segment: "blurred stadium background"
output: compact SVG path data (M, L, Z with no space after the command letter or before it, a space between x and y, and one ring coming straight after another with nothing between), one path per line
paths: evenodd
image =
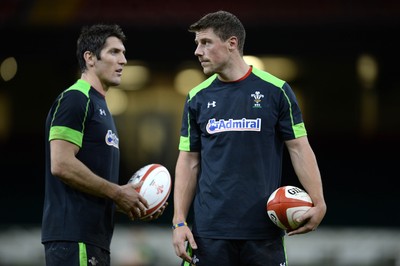
M122 159L121 170L121 183L126 182L132 173L145 164L156 162L163 164L173 173L176 158L182 108L187 90L205 78L193 53L195 48L192 33L187 32L187 27L207 12L223 9L236 14L243 22L247 30L245 49L246 60L288 81L296 92L303 110L310 141L318 158L324 182L328 213L319 229L311 234L287 238L290 266L337 265L366 266L400 266L400 228L398 174L400 123L400 77L399 58L400 2L392 0L372 1L304 1L284 0L214 1L206 0L197 2L160 0L149 1L107 0L0 0L0 175L1 179L0 194L0 266L43 265L43 248L40 242L40 228L43 198L44 140L44 122L49 106L57 94L75 81L79 74L75 56L75 42L82 25L100 22L120 23L128 37L127 48L128 65L124 71L123 82L119 88L111 90L107 98L119 129ZM117 225L112 247L112 258L116 266L179 265L172 248L170 225L173 201L170 197L170 204L163 217L151 223L132 223L117 215ZM289 161L285 161L284 183L298 185Z

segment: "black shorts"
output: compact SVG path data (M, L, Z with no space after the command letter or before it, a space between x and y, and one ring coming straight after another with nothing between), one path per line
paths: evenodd
M287 266L287 261L283 237L273 240L239 240L213 239L194 237L198 248L195 250L188 246L188 252L192 258L192 263L183 262L182 266L196 265L197 266L208 266L212 265L225 266Z
M110 266L110 253L107 251L95 246L83 243L71 242L63 242L57 241L55 242L48 242L44 243L45 251L45 260L47 266L89 266L93 265Z

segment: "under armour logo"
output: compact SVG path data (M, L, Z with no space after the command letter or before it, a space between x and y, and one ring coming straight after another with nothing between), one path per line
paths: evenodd
M101 109L99 109L100 115L105 116L106 116L106 114L105 110Z
M91 257L93 258L89 259L89 263L94 266L97 265L98 262L95 257Z
M199 259L195 256L197 255L194 255L191 261L191 264L194 265L198 262L199 262Z
M280 263L280 266L286 266L286 265L285 261L284 263Z
M207 107L208 108L212 107L216 107L216 101L211 101L213 102L208 102Z

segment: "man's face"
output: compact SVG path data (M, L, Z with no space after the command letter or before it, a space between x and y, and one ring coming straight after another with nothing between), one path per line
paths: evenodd
M197 46L194 53L198 58L203 68L203 72L207 75L223 72L226 65L229 60L230 54L228 41L222 41L214 32L212 28L208 28L197 32L196 31L195 42Z
M125 55L125 48L121 40L117 38L112 36L107 39L105 44L100 54L100 59L95 60L95 70L96 74L103 85L106 88L119 85L121 83L121 79L123 67L127 62Z

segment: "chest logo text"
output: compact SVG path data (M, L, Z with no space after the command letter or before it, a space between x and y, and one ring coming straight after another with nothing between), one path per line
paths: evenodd
M222 132L233 131L261 131L261 118L251 119L244 118L240 119L226 119L228 120L223 119L217 120L214 118L209 120L207 124L206 129L209 134L213 134Z

